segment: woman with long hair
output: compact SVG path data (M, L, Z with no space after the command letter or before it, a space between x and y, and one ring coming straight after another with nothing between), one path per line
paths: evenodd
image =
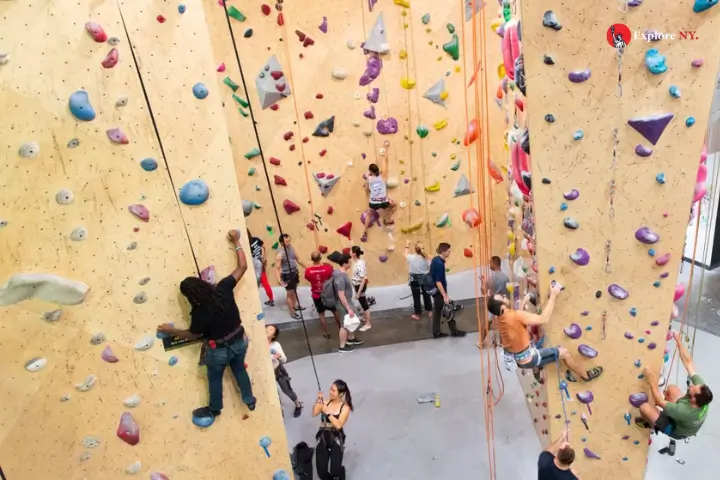
M409 284L413 299L414 313L411 317L416 321L420 320L423 305L430 318L432 315L432 299L429 294L425 291L424 286L425 275L428 275L430 267L430 259L424 250L424 246L422 242L416 242L413 253L410 253L410 243L408 240L405 247L404 254L408 264L409 274Z
M371 329L371 318L370 307L366 293L368 283L366 262L361 258L364 253L359 246L353 246L351 250L351 256L353 260L353 272L351 280L355 293L354 297L362 307L363 311L363 317L364 325L359 328L359 331L363 332Z
M282 392L292 400L295 405L293 417L297 418L301 415L302 409L302 402L300 402L297 395L293 389L290 382L291 379L284 365L288 361L281 344L277 341L280 331L277 325L266 325L266 334L269 346L271 358L273 364L276 380Z
M350 412L354 410L351 394L347 385L343 380L337 379L332 385L329 392L329 401L325 401L322 391L318 393L317 401L313 409L313 417L321 415L321 424L316 436L316 468L320 480L344 480L346 476L345 469L342 464L346 436L343 428L349 417Z
M394 201L388 197L387 188L387 166L386 164L382 174L380 168L375 164L370 164L366 175L365 188L369 195L369 209L378 213L384 226L389 227L395 224L393 216L396 209L396 205ZM365 218L365 228L360 241L366 242L368 238L368 230L373 220L373 216L369 211Z

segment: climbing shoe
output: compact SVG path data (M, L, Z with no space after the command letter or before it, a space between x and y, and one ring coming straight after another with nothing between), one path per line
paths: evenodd
M293 415L294 418L297 418L301 416L302 410L302 404L300 405L295 407Z
M201 418L212 417L216 417L221 415L221 410L213 410L208 407L203 407L195 409L192 413L193 417Z
M567 371L566 369L565 377L568 382L576 383L577 381L572 371L568 369Z
M250 404L247 404L247 406L250 411L254 411L256 407L256 402L254 402Z
M598 378L602 375L603 371L603 367L599 366L598 367L594 367L587 371L586 373L587 377L584 379L587 383Z
M650 423L641 417L636 417L635 420L635 425L639 427L640 428L646 429L650 429L651 427Z
M265 305L270 307L274 307L275 306L275 302L273 300L269 300L265 302Z

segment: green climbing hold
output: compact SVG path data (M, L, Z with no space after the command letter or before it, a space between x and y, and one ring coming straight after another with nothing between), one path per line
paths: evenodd
M240 97L235 94L233 94L232 98L239 104L243 107L246 108L248 108L249 104L247 101Z
M437 157L437 152L433 152L431 153L432 157Z
M253 203L253 207L256 209L261 209L261 205L257 203Z
M255 148L244 154L245 158L249 160L256 157L260 155L260 150L257 148Z
M458 160L451 166L451 170L453 171L457 171L460 167L460 163L461 164L460 160Z
M454 25L452 23L448 23L446 26L447 29L450 34L454 34L456 30L455 29Z
M253 176L256 172L256 168L253 167L248 170L248 176Z
M272 246L273 251L274 250L277 250L279 247L279 242L275 242Z
M511 20L512 14L510 4L510 2L503 2L503 16L505 21L508 22Z
M238 110L241 114L242 116L247 118L249 116L248 112L247 112L241 108L238 108Z
M259 185L255 185L255 191L260 191L261 189Z
M430 22L431 16L429 13L427 13L422 16L422 22L425 26L426 25Z
M231 6L228 10L228 15L233 18L241 22L245 22L246 18L243 13L234 6Z
M446 213L442 215L441 215L435 224L436 227L441 228L450 225L450 214Z
M239 87L239 85L232 81L229 77L225 77L225 78L223 81L223 83L233 90L233 92L237 91Z
M459 60L459 39L457 34L453 34L451 40L443 45L443 50L451 56L454 61Z
M416 129L417 135L421 138L426 138L429 133L429 131L427 127L423 125L419 125Z

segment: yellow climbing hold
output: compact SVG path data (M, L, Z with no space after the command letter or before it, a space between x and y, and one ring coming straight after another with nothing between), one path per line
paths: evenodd
M461 71L461 67L460 66L456 66L455 68L455 72L458 73L462 72Z
M401 227L401 232L406 234L414 232L418 230L423 227L424 223L423 219L417 223L410 225L406 227Z
M400 161L399 159L399 164L405 164L405 161L401 159Z
M445 119L439 121L434 123L434 126L435 130L440 130L447 126L448 125L448 121Z
M403 175L405 174L405 171L404 170L400 170L400 174Z
M437 181L431 185L425 186L425 191L430 192L436 192L440 190L441 185L439 181Z
M444 101L445 100L448 98L449 94L450 93L446 91L442 91L440 95L440 99Z
M491 28L494 33L497 33L498 29L504 24L504 18L500 17L502 18L496 18L491 24Z
M431 39L429 42L428 40L428 45L432 46L434 43Z
M450 157L451 160L455 160L456 158L456 154L451 154Z
M514 241L515 237L515 234L511 231L507 231L506 234L509 241Z
M400 82L402 87L403 88L407 90L414 88L415 84L417 83L413 80L403 77Z
M431 33L432 31L433 30L429 27L426 27L425 31L427 32L425 33Z
M458 137L454 137L451 139L451 143L456 143L458 141L457 138Z
M399 58L402 59L406 59L408 55L406 50L405 49L401 49L399 53Z
M515 254L515 245L516 244L512 243L509 245L508 252L510 256L514 256Z
M394 4L406 8L410 8L410 1L408 0L394 0ZM402 13L405 14L405 12Z
M503 65L502 63L498 65L497 70L497 74L499 79L504 79L506 75L506 70L504 64Z

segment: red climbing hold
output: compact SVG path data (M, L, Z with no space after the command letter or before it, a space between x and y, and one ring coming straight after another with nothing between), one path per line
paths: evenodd
M280 92L282 92L286 89L286 85L284 84L277 84L275 85L276 89Z
M473 256L473 251L469 248L464 248L464 250L463 252L465 257L468 258L472 258Z
M468 146L476 141L478 137L480 127L477 119L472 119L468 125L466 133L464 139L464 146Z
M350 255L351 253L351 248L349 247L345 247L347 248L343 248L342 253L346 255Z
M522 112L524 112L524 103L521 98L516 98L515 101L515 106Z
M90 21L85 24L86 31L91 35L95 42L102 43L106 42L108 38L102 27L98 23Z
M117 49L113 47L101 63L104 68L110 68L114 67L117 63L119 59L119 54Z
M314 116L312 112L310 111L306 111L304 114L304 118L306 119L310 119L314 118Z
M306 226L309 230L313 231L315 230L315 226L312 222L308 222L306 225Z
M217 67L216 71L219 72L224 72L226 69L226 65L223 63L222 63Z
M280 161L280 160L274 157L270 157L269 161L272 165L279 166L281 162Z
M271 71L270 74L274 80L278 80L284 76L284 73L281 71Z
M296 212L300 210L299 206L293 202L289 200L284 200L283 203L283 207L286 213L289 215Z
M144 206L140 204L133 204L128 207L128 211L144 222L148 222L150 214L148 209Z
M351 239L350 235L351 233L352 226L352 222L346 222L346 223L336 230L336 232L344 236L349 239Z
M326 155L327 151L328 150L324 149L319 152L319 154L322 158L323 157Z
M309 141L309 137L303 137L302 141L303 143L307 143Z
M331 206L329 206L327 210L327 214L330 215L334 212L334 208Z
M473 228L477 227L482 221L480 214L475 208L470 208L463 212L461 217L464 222L469 226Z
M331 179L335 178L335 175L334 174L327 174L326 179L329 180L333 180Z
M279 12L277 16L277 25L279 26L283 26L284 24L284 18L282 12Z
M328 251L328 247L323 245L319 245L318 247L318 251L322 254L326 254Z
M287 184L286 180L282 177L278 175L274 175L274 181L275 185L287 186Z
M317 93L315 97L317 99L323 99L324 97L325 96L321 93Z
M162 24L163 23L167 20L166 19L163 15L158 15L156 18L158 22Z
M140 230L140 228L138 227L134 227L133 230L134 233L138 233Z
M295 144L292 144L289 148L290 151L294 151L296 147Z
M306 38L307 36L302 32L298 30L295 30L295 33L298 37L300 42L303 42Z
M322 179L326 177L325 173L321 172L320 172L316 174L316 176L318 179Z
M307 36L303 42L303 46L306 47L314 45L315 43L313 39Z
M276 103L276 104L271 105L270 108L271 110L276 111L279 109L279 104Z
M261 7L261 11L264 15L269 16L271 13L271 7L268 5L267 4L263 4Z
M117 436L130 445L136 445L140 440L139 427L129 412L122 413L117 431Z
M283 136L283 137L285 141L289 141L294 135L294 133L290 131L287 131Z

